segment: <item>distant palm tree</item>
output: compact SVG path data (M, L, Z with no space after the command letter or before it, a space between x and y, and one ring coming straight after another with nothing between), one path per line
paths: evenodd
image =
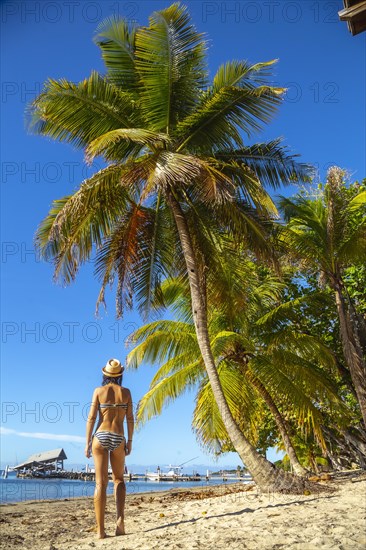
M300 260L303 266L320 275L320 283L328 283L334 292L335 300L338 313L344 357L352 379L365 426L366 426L366 366L361 343L366 333L365 323L362 316L358 315L352 300L348 294L343 279L344 269L355 263L366 263L366 191L346 188L344 184L344 171L335 166L328 170L326 189L314 201L301 195L293 199L282 198L281 207L288 222L282 232L282 241L286 244L290 255Z
M42 255L55 261L55 276L68 283L74 279L81 264L89 259L96 247L96 272L103 282L98 302L103 302L106 285L117 279L117 314L122 315L124 305L131 306L133 295L143 311L147 311L162 279L168 274L188 273L196 332L204 363L226 427L234 446L261 488L273 489L282 484L283 490L302 491L304 485L291 477L286 477L256 452L243 435L234 420L224 396L209 341L205 287L205 273L219 271L220 263L215 247L215 234L229 232L255 249L268 252L265 221L276 215L276 208L262 185L276 187L293 179L303 179L309 174L308 167L297 163L278 141L248 146L244 144L240 130L249 136L270 121L282 100L284 89L271 86L266 82L273 61L251 65L244 61L229 62L221 66L210 84L207 74L205 40L192 25L185 7L175 4L151 15L149 26L135 27L113 17L100 27L97 39L108 71L105 78L95 72L77 85L66 80L49 80L31 108L33 131L84 149L90 162L100 154L109 165L82 183L73 195L57 200L38 231L37 239Z
M319 368L320 364L333 371L334 365L333 355L318 339L302 333L292 326L289 318L278 323L274 319L278 313L272 314L271 308L281 296L281 284L271 275L261 281L247 262L246 277L232 307L230 318L224 314L220 303L210 309L209 324L210 342L225 397L236 422L251 441L255 443L256 423L258 419L258 395L262 399L272 414L295 473L303 476L307 474L297 457L285 418L285 414L296 420L302 430L312 431L325 449L322 430L322 415L318 404L323 401L340 406L336 385L331 382L325 371ZM129 354L127 363L130 368L139 368L142 363L156 363L159 368L153 378L149 389L139 403L137 418L140 424L161 413L164 406L189 389L197 391L192 426L203 444L213 450L227 448L228 434L220 414L202 359L192 319L189 319L189 307L185 282L165 281L162 287L163 301L173 309L178 320L161 320L147 324L136 330L131 336L131 342L136 345ZM247 302L247 308L242 308L240 302Z

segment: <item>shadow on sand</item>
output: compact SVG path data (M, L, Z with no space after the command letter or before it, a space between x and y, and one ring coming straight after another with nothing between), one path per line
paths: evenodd
M203 519L222 518L232 516L237 516L248 513L253 513L256 511L261 510L272 509L291 506L294 505L302 505L307 504L310 502L316 501L320 498L326 499L335 498L335 495L325 496L303 500L293 501L286 503L270 504L266 506L260 507L253 509L249 508L245 508L239 511L224 513L226 514L208 515L201 517L194 518L187 520L183 520L166 524L144 530L146 532L158 530L196 522Z

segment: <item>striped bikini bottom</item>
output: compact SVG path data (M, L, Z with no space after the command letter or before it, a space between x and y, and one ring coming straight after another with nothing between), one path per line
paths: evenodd
M93 434L97 438L103 447L110 451L114 451L116 449L125 441L125 437L122 435L107 431L100 431Z

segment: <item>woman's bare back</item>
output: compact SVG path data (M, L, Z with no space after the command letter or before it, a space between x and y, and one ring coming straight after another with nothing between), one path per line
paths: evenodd
M122 435L124 435L123 423L127 414L129 417L132 411L131 395L129 389L113 384L107 384L109 385L99 387L96 389L95 396L98 401L99 418L97 427L97 431L99 430L108 431Z

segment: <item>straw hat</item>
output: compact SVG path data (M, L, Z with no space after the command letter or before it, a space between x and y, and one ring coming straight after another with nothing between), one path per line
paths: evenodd
M110 359L102 370L103 374L108 377L117 377L121 376L124 370L119 360L115 359Z

